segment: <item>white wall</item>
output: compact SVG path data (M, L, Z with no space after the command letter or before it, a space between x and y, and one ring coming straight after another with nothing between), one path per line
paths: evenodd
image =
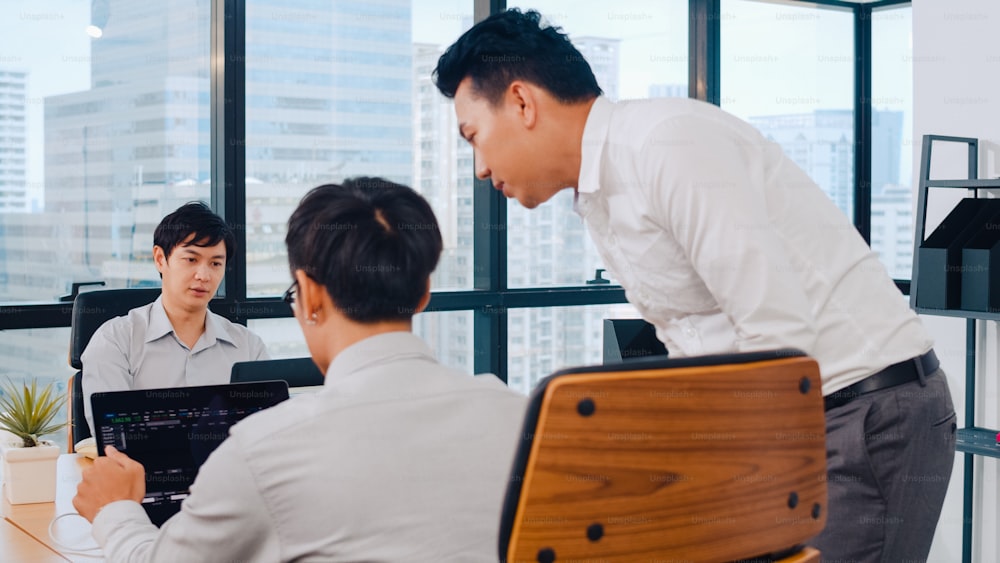
M915 162L914 179L919 177L920 142L924 133L974 137L992 144L1000 143L1000 42L996 39L1000 23L1000 3L995 0L913 0L914 137L911 141ZM973 561L991 562L1000 561L998 545L998 484L1000 472L997 459L976 456ZM998 395L1000 335L995 321L978 321L977 328L976 425L990 428L1000 428L1000 399ZM936 340L936 348L947 372L961 428L965 412L965 320L924 316L924 322ZM929 560L933 562L961 561L963 457L959 454ZM965 164L963 150L948 150L934 156L933 177L963 177ZM933 194L928 202L928 221L932 224L950 210L951 203L945 195ZM980 149L980 177L997 177L1000 163Z

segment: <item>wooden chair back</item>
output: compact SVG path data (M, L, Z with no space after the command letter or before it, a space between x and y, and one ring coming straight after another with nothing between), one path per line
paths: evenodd
M802 544L823 529L826 516L826 468L825 423L819 371L815 361L795 350L652 361L566 370L544 379L532 395L504 506L499 545L500 561L638 560L691 561L727 561L765 557L802 561L818 559L816 550L801 551Z

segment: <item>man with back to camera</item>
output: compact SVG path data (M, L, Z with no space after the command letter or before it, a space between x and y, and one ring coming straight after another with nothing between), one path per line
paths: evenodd
M443 248L437 223L429 204L412 189L377 178L360 178L312 189L290 217L286 239L293 282L285 295L300 326L313 359L326 378L322 391L297 397L242 420L202 466L181 511L156 530L139 504L144 494L143 467L112 447L85 472L73 505L94 524L93 533L109 561L457 561L496 561L500 512L528 400L492 375L473 377L439 364L425 343L412 332L412 316L426 308L430 298L430 278Z
M85 414L92 436L94 431L90 397L94 392L220 384L229 382L232 365L237 362L269 359L262 339L246 328L210 311L208 307L224 277L227 258L234 253L235 237L231 228L203 202L189 202L165 217L154 231L153 259L162 280L161 294L153 303L132 310L126 315L109 320L96 331L81 357Z
M874 254L846 218L807 175L753 127L710 104L688 99L639 100L615 103L605 99L586 60L559 29L541 23L539 13L511 10L488 17L461 36L440 58L433 77L441 93L454 99L460 134L473 146L477 176L532 209L567 187L575 190L575 205L606 265L625 289L627 298L653 326L673 356L687 356L792 347L808 353L820 363L826 407L829 508L826 529L811 541L830 560L889 561L926 559L955 458L955 416L946 379L932 350L933 343Z

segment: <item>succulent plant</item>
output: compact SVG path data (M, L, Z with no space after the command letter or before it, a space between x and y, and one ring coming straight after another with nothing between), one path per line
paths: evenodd
M36 379L32 379L30 386L24 382L19 386L9 379L0 386L0 428L22 438L24 447L38 447L40 437L54 432L64 427L66 422L52 424L52 420L58 413L65 400L65 394L54 394L52 382L38 391Z

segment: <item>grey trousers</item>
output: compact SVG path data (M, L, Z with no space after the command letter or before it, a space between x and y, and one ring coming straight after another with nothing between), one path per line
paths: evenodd
M925 379L865 394L844 405L826 412L828 509L826 526L822 532L807 543L821 550L823 563L914 562L926 561L954 463L956 418L950 393L944 373L939 369Z

